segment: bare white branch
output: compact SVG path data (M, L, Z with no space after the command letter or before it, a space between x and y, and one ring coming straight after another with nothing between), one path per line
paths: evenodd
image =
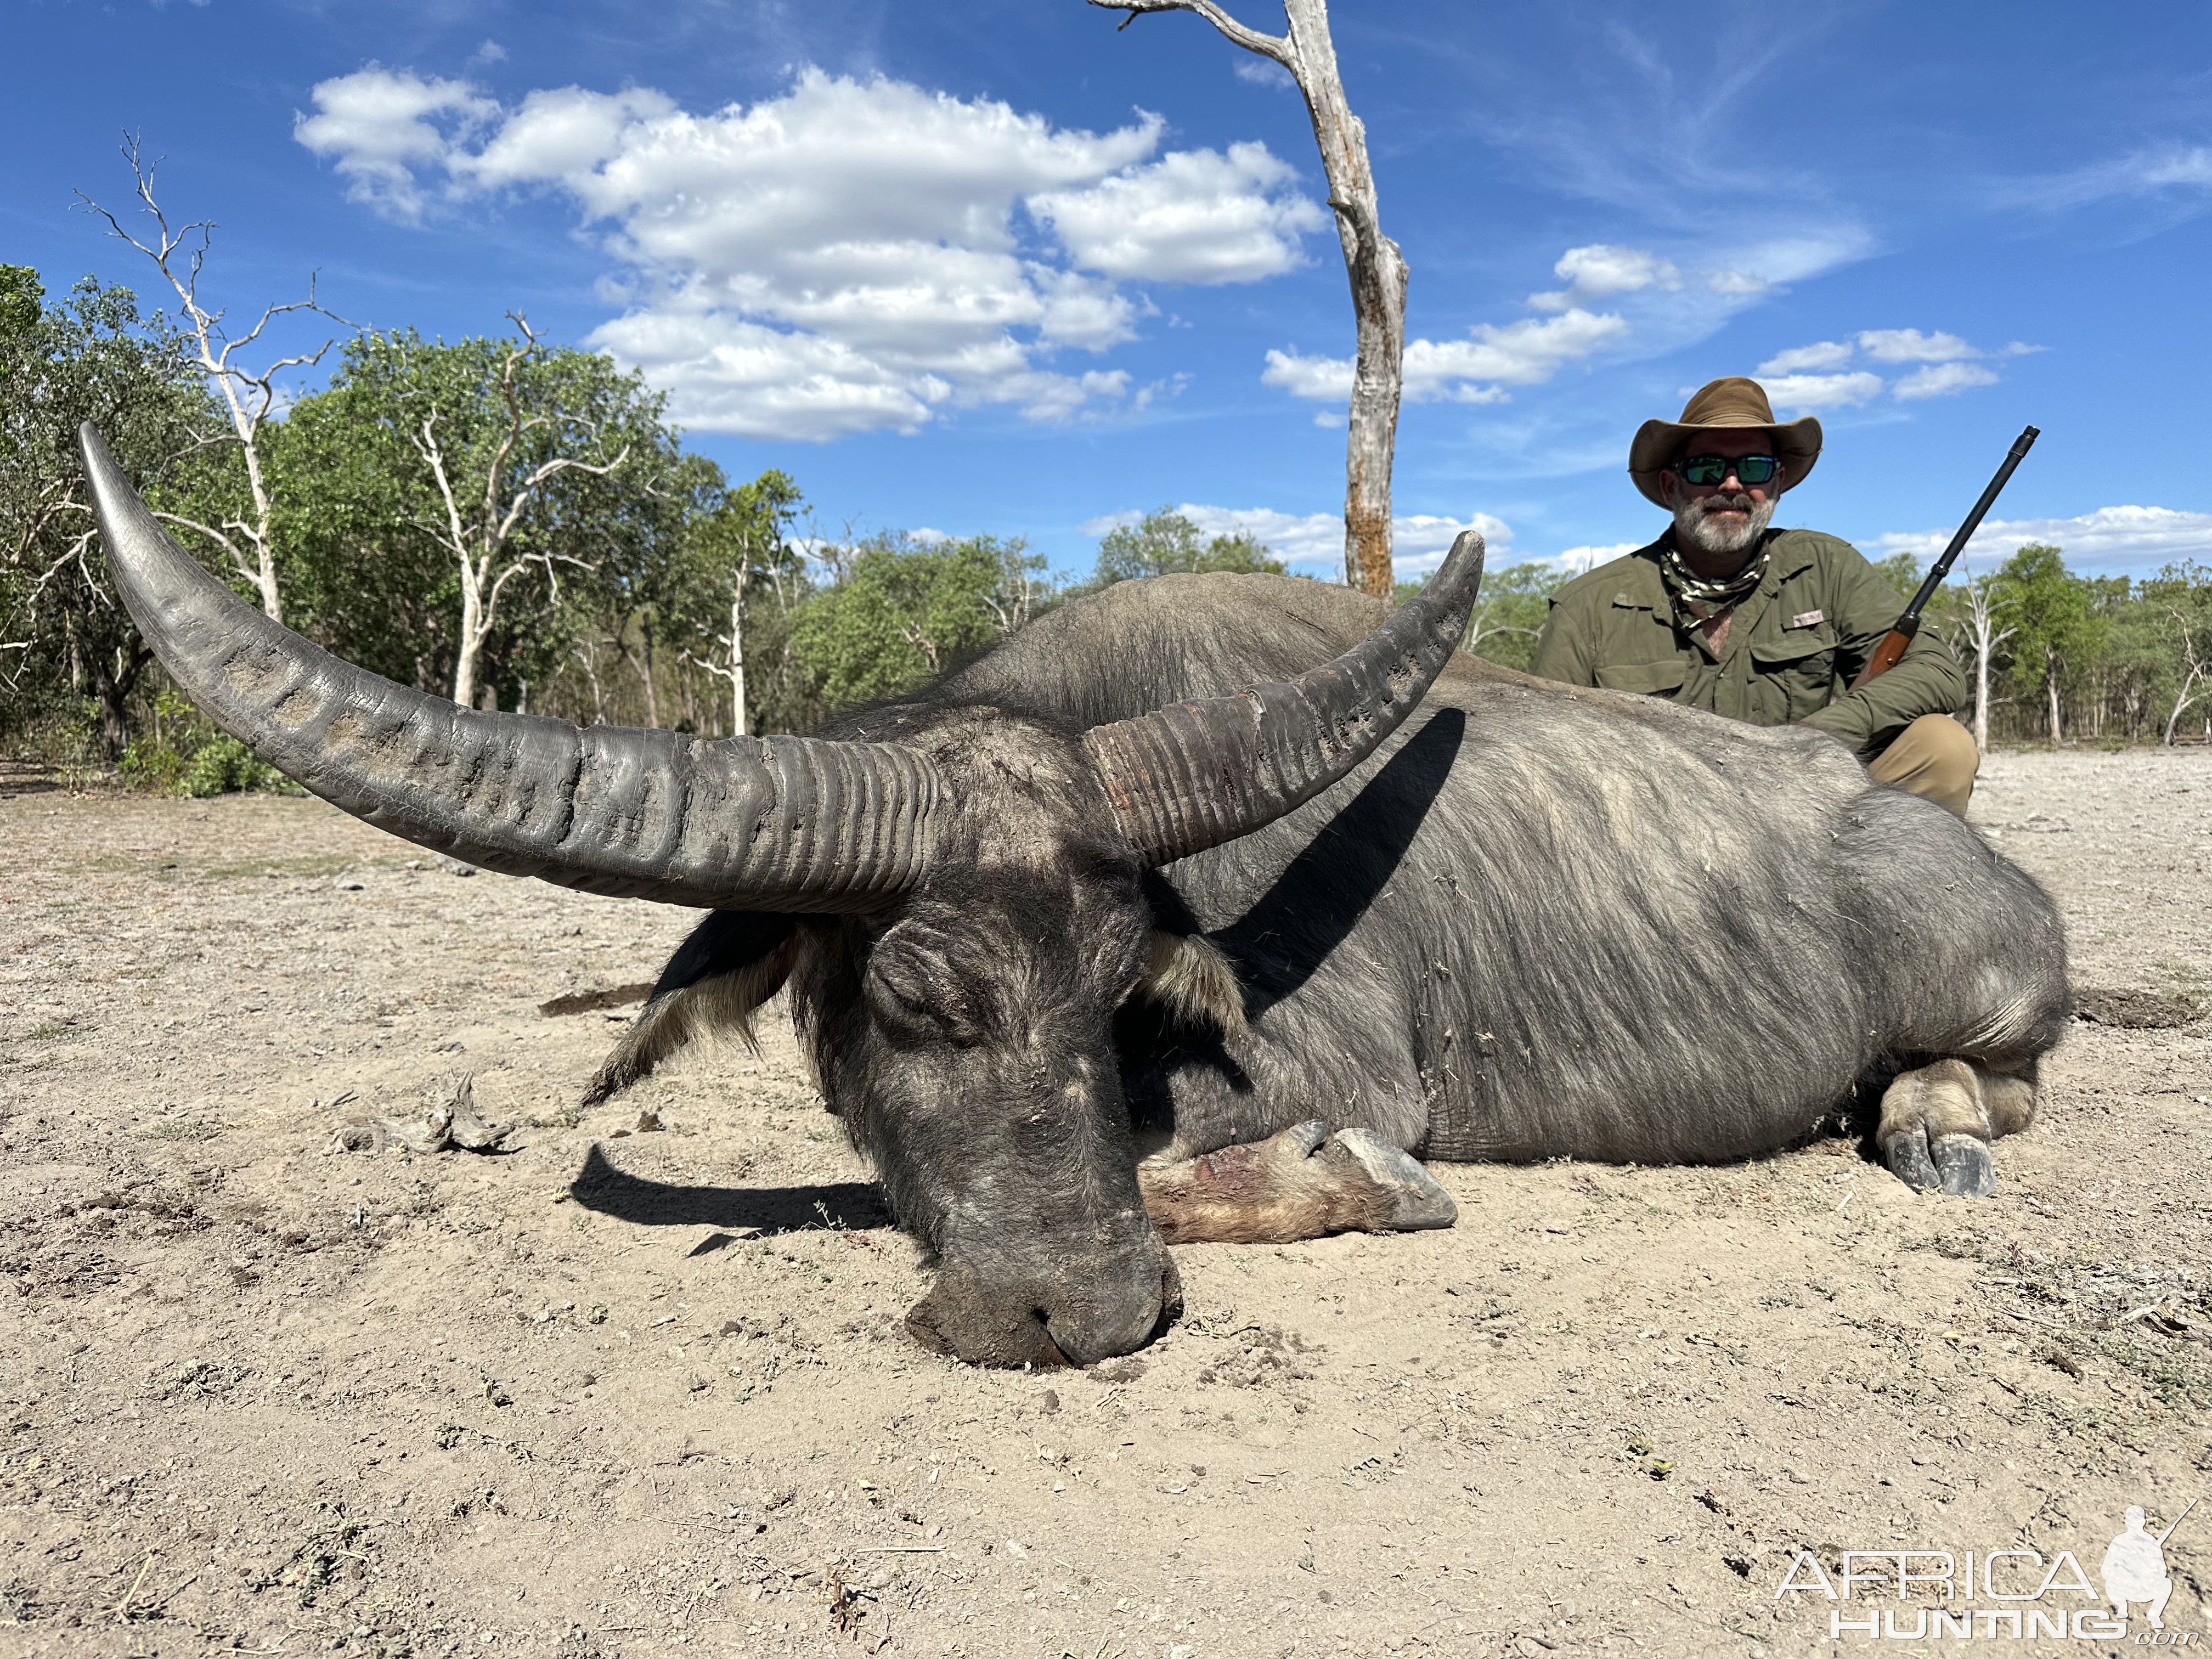
M1125 29L1141 14L1181 10L1200 15L1237 46L1270 58L1295 71L1289 40L1267 35L1242 25L1212 0L1088 0L1093 6L1128 13L1116 30Z
M137 136L126 134L122 146L142 214L154 224L150 241L132 234L114 214L81 191L76 193L86 209L106 222L111 234L149 258L173 291L188 331L196 344L198 365L225 402L234 441L240 446L252 506L252 519L234 525L246 546L243 550L227 538L215 537L258 592L265 614L282 621L282 599L271 529L275 505L260 447L261 430L283 394L277 378L289 369L318 365L335 341L251 368L238 361L238 354L255 345L273 319L297 311L313 312L349 328L356 326L321 304L316 295L316 277L311 272L307 299L269 305L246 332L232 337L223 327L224 310L208 308L198 290L215 223L199 220L173 228L154 191L155 163L145 160Z
M430 475L444 512L444 523L419 525L455 559L463 593L452 699L471 707L478 691L483 647L496 626L500 603L512 580L533 567L544 571L554 600L559 597L558 564L586 570L593 567L582 558L541 550L511 551L513 539L532 499L550 480L568 471L607 477L628 463L631 451L626 443L611 461L593 462L577 456L555 456L539 463L517 481L510 477L512 459L527 434L552 425L549 417L527 413L520 379L522 366L541 349L538 335L519 312L507 313L524 337L501 358L499 384L507 420L484 462L480 492L471 478L466 488L477 503L471 511L461 507L462 491L438 432L445 416L434 404L407 438Z
M2163 732L2162 742L2170 746L2176 743L2179 723L2184 713L2200 697L2212 694L2212 656L2199 648L2190 618L2176 607L2166 607L2176 622L2184 653L2184 665L2187 670Z

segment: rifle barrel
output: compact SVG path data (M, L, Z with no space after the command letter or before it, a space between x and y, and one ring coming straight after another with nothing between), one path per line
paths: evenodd
M2198 1500L2193 1497L2184 1509L2159 1536L2157 1541L2161 1547L2187 1515L2196 1505Z
M2030 424L2024 429L1972 508L1901 615L1897 629L1910 635L1917 631L1921 613L1949 574L1950 570L1997 497L2039 434L2039 429Z

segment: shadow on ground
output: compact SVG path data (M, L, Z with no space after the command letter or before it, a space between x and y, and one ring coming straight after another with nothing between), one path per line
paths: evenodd
M860 1231L888 1228L894 1224L878 1187L872 1183L841 1182L782 1188L737 1188L668 1184L637 1176L618 1169L595 1144L569 1188L571 1198L587 1210L647 1226L702 1225L735 1230L763 1237L808 1230Z

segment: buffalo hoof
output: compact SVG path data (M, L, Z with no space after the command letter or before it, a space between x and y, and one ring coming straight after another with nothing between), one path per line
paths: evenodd
M1322 1156L1350 1163L1364 1180L1381 1191L1389 1202L1375 1224L1378 1230L1405 1231L1449 1228L1455 1224L1458 1213L1456 1203L1424 1165L1403 1150L1389 1145L1366 1129L1355 1127L1339 1131L1331 1138Z
M1954 1133L1935 1136L1930 1147L1933 1162L1940 1176L1942 1191L1947 1194L1982 1197L1994 1194L1996 1184L1990 1147L1982 1140L1970 1134Z
M1923 1131L1916 1129L1893 1135L1884 1148L1891 1171L1915 1192L1940 1192L1947 1195L1984 1197L1995 1194L1996 1182L1991 1155L1987 1144L1974 1135L1954 1133L1929 1137Z

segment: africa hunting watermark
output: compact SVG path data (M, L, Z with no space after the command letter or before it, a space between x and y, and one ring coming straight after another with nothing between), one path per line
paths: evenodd
M2150 1534L2142 1508L2130 1506L2100 1562L2101 1589L2093 1583L2073 1552L2063 1549L2051 1558L2029 1548L2001 1548L1980 1552L1905 1548L1843 1552L1833 1576L1810 1549L1796 1550L1774 1593L1774 1601L1814 1594L1829 1601L1828 1636L1835 1640L1851 1633L1876 1640L2075 1638L2124 1638L2131 1633L2130 1608L2138 1608L2148 1629L2134 1633L2136 1645L2195 1648L2206 1645L2199 1632L2166 1631L2163 1617L2175 1587L2162 1553L2166 1543L2197 1502L2192 1498L2161 1533ZM1908 1602L1917 1592L1944 1605L1894 1607L1865 1605L1886 1597Z

